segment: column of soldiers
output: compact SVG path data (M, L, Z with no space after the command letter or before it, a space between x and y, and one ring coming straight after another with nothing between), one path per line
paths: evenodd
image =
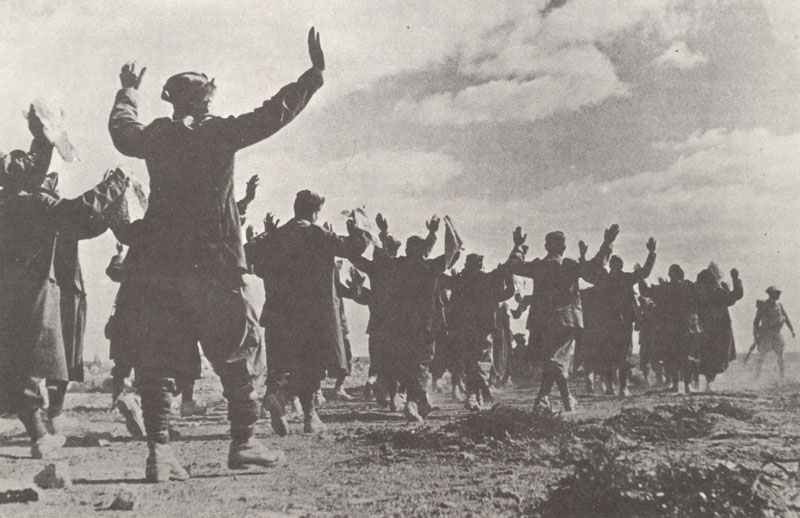
M184 416L203 411L193 401L193 381L199 377L201 349L221 380L230 423L229 469L281 465L284 452L268 449L254 438L259 411L256 378L266 373L266 391L261 403L277 436L289 434L286 406L297 400L306 434L326 429L318 413L320 386L327 373L335 377L341 394L351 361L343 299L348 297L369 308L370 389L381 405L404 412L411 422L423 422L434 409L427 391L430 376L450 371L454 390L463 383L468 410L479 410L492 400L486 360L494 337L511 335L505 302L514 295L514 275L532 278L533 293L518 299L517 317L529 306L527 357L541 367L541 385L533 407L551 410L550 393L556 386L564 412L577 408L567 380L576 362L592 382L597 374L609 391L628 397L637 286L649 316L640 321L646 365L659 367L675 390L688 390L697 372L710 384L736 355L728 308L744 295L737 270L733 269L729 288L712 262L691 284L677 264L669 267L669 281L650 286L645 281L655 264L656 242L648 239L645 266L626 273L622 259L611 254L620 227L610 225L595 256L587 260L588 245L580 241L578 260L566 257L566 235L558 230L545 235L543 257L527 261L526 235L517 227L508 260L485 273L482 255L468 254L462 272L453 272L462 244L446 217L443 255L431 258L441 221L435 216L426 222L427 235L408 237L401 255L401 242L389 233L388 220L379 214L377 239L352 216L344 236L318 221L326 199L308 189L297 192L292 219L282 225L271 215L265 221L265 233L242 242L242 216L255 194L257 179L251 179L245 199L237 202L233 195L234 157L238 151L266 139L295 119L322 85L325 62L318 34L312 27L307 36L311 68L253 111L228 119L211 115L210 107L217 85L203 73L187 72L170 77L162 88L161 98L172 105L173 114L144 125L138 118L138 90L146 70L125 64L108 125L114 146L123 154L145 160L150 181L150 197L144 218L124 225L113 224L109 214L130 186L128 175L119 169L108 172L97 186L75 199L62 199L56 191L57 176L49 171L53 148L36 113L28 114L33 141L29 152L17 150L2 156L0 207L0 396L3 409L17 414L30 438L33 458L56 456L65 441L60 422L68 382L83 380L82 349L86 308L77 241L98 236L110 227L121 244L107 272L120 286L107 334L112 343L114 400L121 398L125 379L134 371L142 411L135 430L147 439L146 481L186 480L189 476L170 446L171 397L180 392ZM783 373L781 327L794 331L773 286L766 301L760 301L753 329L761 356L775 351ZM258 316L247 272L253 272L264 281L265 302ZM342 258L353 264L349 279L342 279ZM594 286L581 294L580 279ZM362 256L372 244L372 259Z

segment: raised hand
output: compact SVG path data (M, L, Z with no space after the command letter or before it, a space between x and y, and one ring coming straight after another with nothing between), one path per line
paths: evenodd
M360 288L362 287L365 281L365 276L360 271L353 267L350 267L350 279L353 287Z
M440 219L438 216L434 215L426 223L426 227L430 233L437 233L440 225Z
M580 258L585 258L588 251L588 245L582 240L580 240L578 244L579 248L579 254Z
M515 246L522 246L525 242L528 234L523 234L521 226L517 226L513 233L513 240Z
M739 277L739 271L735 268L734 268L730 271L730 275L733 280L737 280Z
M618 224L613 224L605 230L604 235L604 241L606 244L610 244L614 242L619 233L620 229Z
M335 232L334 231L334 229L331 223L329 222L324 222L323 224L323 228L327 231L331 233ZM350 220L348 218L348 228L349 226L349 222Z
M654 253L656 250L656 242L654 238L650 237L647 242L646 245L647 249L650 253Z
M310 59L313 67L320 71L325 71L325 61L320 42L320 36L318 32L316 32L314 27L311 27L308 33L308 47Z
M42 139L46 138L44 132L44 127L40 119L36 113L33 105L30 106L27 116L29 130L31 134L34 138L38 138Z
M263 223L264 225L264 232L268 234L277 229L279 225L280 221L279 219L275 218L274 214L270 212L266 213Z
M122 88L129 88L138 89L142 81L142 79L147 69L145 66L137 73L135 61L124 64L119 75L120 81Z
M384 234L388 233L388 222L385 218L381 213L377 213L375 221L378 228L382 234Z
M259 184L259 180L260 180L258 175L252 175L249 179L246 186L246 198L252 200L255 198L256 191Z
M352 216L346 220L346 225L348 233L351 236L355 234L358 227L357 226L355 218ZM329 228L330 226L330 231L333 232L333 228L328 224Z

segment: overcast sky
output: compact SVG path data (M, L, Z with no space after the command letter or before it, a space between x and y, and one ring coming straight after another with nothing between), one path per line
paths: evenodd
M399 238L422 230L429 214L451 214L469 250L485 254L490 266L506 257L515 224L526 228L533 253L540 254L547 230L564 229L572 256L581 237L596 249L604 226L617 221L622 228L617 247L628 267L644 259L646 237L654 235L660 247L653 279L665 275L669 263L680 262L692 277L713 258L726 271L735 266L741 270L746 296L734 310L740 350L747 347L755 301L769 284L781 284L789 314L800 315L800 239L797 228L800 211L800 4L794 0L579 0L523 1L249 1L78 1L4 0L4 27L0 35L0 83L5 88L0 123L3 150L27 146L29 137L21 112L36 95L61 102L83 162L58 165L64 194L73 195L97 181L105 168L120 164L146 179L143 163L126 159L113 149L105 127L122 63L133 59L149 68L141 88L143 121L169 113L169 106L158 98L165 79L178 71L199 70L217 78L214 112L223 115L251 110L308 67L305 33L313 23L320 31L327 62L326 83L299 118L274 138L241 152L236 166L239 193L250 173L261 174L261 189L249 215L256 227L267 209L288 219L294 193L304 187L317 190L329 198L324 217L344 232L341 210L364 204L370 212L383 211ZM108 356L101 333L116 287L101 272L114 249L109 235L81 245L90 303L88 355ZM363 345L364 310L352 308L356 344Z

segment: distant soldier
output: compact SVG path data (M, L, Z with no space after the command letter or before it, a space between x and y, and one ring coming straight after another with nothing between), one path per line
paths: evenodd
M607 387L613 384L614 373L618 374L620 398L629 396L628 381L630 366L630 357L632 353L632 338L635 308L635 296L633 288L638 282L648 277L654 265L656 257L656 241L651 237L646 244L648 254L644 266L631 272L623 271L624 261L617 255L610 256L608 273L603 272L596 286L601 294L603 305L607 360L605 376Z
M578 280L582 278L591 282L596 279L602 269L602 259L610 254L610 248L619 231L618 226L614 225L605 231L603 244L591 261L575 261L564 257L566 242L563 232L557 231L548 233L545 238L546 257L527 262L524 257L527 251L526 236L518 226L513 234L514 246L507 262L512 274L533 278L531 313L529 317L530 345L539 349L544 362L542 382L534 405L550 408L549 394L554 384L558 386L565 412L573 411L577 400L570 394L567 378L574 350L574 343L577 333L583 326L583 322ZM586 244L580 242L580 256L585 257Z
M427 259L430 251L429 241L419 236L411 236L406 243L406 255L396 259L396 267L393 285L390 292L396 306L389 322L390 335L396 340L394 347L387 351L387 373L391 376L390 383L397 382L406 388L407 396L405 415L411 421L422 422L432 409L427 396L426 386L429 374L429 365L434 356L435 340L441 317L441 307L438 302L440 277L451 265L458 251L445 239L445 254L433 259ZM439 225L439 219L433 216L428 225L429 232L435 234Z
M453 294L450 323L464 369L467 397L466 408L475 411L480 410L482 398L489 395L488 374L481 369L480 362L490 346L490 335L495 332L497 304L513 296L514 292L513 278L508 270L502 267L490 272L483 272L483 256L474 253L467 255L464 269L453 278L449 278L448 282Z
M783 353L785 346L782 329L785 324L795 339L795 331L787 313L780 302L781 290L774 286L770 286L766 290L769 299L757 301L757 309L753 324L753 336L758 348L758 354L755 373L756 380L760 376L764 361L768 353L772 352L776 353L781 380L785 377Z
M188 479L188 475L169 447L170 396L175 378L184 375L198 340L222 382L231 428L228 466L236 470L250 466L273 466L283 461L283 453L267 450L253 437L259 410L253 380L263 369L263 339L257 320L250 289L242 275L247 272L239 214L233 192L234 158L238 151L266 139L291 122L300 113L323 83L324 58L317 34L312 27L308 34L308 48L312 67L252 112L226 118L210 115L210 105L217 85L203 73L187 72L169 77L162 90L161 98L172 104L173 114L144 125L138 119L138 91L145 69L138 73L134 64L125 64L120 75L121 86L110 115L109 130L115 147L123 154L146 160L150 181L149 205L143 221L134 222L122 240L131 246L128 259L131 277L147 302L139 307L136 342L138 351L136 369L140 384L149 451L145 473L147 482Z

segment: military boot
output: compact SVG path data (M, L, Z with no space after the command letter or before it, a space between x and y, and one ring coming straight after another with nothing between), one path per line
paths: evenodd
M279 436L283 437L288 434L288 421L286 415L285 406L282 397L276 393L268 393L264 398L262 405L269 413L271 425L274 432Z
M327 427L314 409L304 415L304 433L321 433L326 431Z
M149 454L146 462L145 481L152 483L156 483L167 482L171 480L180 481L188 480L190 477L188 473L183 467L168 444L152 443L149 446Z
M283 451L279 450L269 450L262 444L253 438L244 441L232 441L229 448L228 465L229 469L245 469L250 466L267 467L273 467L285 463L285 455Z

